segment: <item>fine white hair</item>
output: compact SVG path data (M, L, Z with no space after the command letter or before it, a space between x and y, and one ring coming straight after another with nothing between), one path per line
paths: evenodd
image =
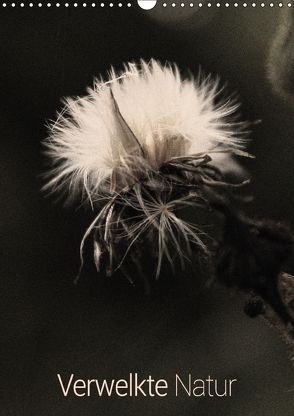
M165 163L173 158L197 154L212 154L212 163L222 171L229 170L232 165L230 155L243 148L242 124L234 121L234 116L239 105L236 101L230 98L224 101L219 99L219 81L199 75L197 79L183 79L176 65L167 64L163 66L153 59L148 63L142 60L139 65L131 63L126 64L123 73L116 73L112 68L108 81L96 79L93 88L88 88L86 96L65 99L66 104L55 122L51 124L49 136L45 141L46 151L52 161L52 166L48 174L48 181L44 188L51 191L60 190L67 190L69 197L86 192L90 199L99 192L99 188L111 176L119 164L128 165L128 158L136 153L136 145L142 152L136 154L137 160L136 164L143 164L155 172ZM213 152L217 149L229 149L229 152Z

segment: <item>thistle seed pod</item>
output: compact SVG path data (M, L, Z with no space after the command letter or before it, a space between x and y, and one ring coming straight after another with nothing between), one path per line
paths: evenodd
M156 273L158 278L164 256L172 266L177 256L182 263L191 256L192 249L208 255L204 231L196 225L186 221L178 215L182 208L192 207L208 210L210 193L218 193L228 186L223 177L225 171L237 169L232 157L234 154L245 155L244 124L235 120L238 103L234 99L220 100L218 80L214 81L210 76L186 79L182 79L176 65L161 65L152 59L149 64L141 60L140 65L126 64L123 74L117 74L112 70L108 81L96 80L93 89L88 89L88 94L84 98L66 99L66 107L51 126L49 136L45 143L46 152L52 162L45 190L59 192L66 191L70 198L88 198L95 213L93 221L83 237L81 244L81 265L83 265L83 252L85 240L91 235L94 241L94 260L96 268L100 269L101 252L105 254L108 274L114 273L123 263L127 256L134 259L134 250L152 242L151 254L157 260Z

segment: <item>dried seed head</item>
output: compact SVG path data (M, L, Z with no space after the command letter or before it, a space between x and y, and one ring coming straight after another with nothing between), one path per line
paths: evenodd
M88 89L88 94L84 97L65 99L66 105L55 122L51 124L49 136L45 143L46 151L52 162L52 167L48 174L48 181L44 189L51 191L62 191L67 189L69 197L82 194L94 199L105 187L113 192L140 179L150 170L158 171L162 165L174 158L198 154L212 154L214 165L224 170L232 166L229 162L230 155L242 149L244 145L241 132L243 124L231 121L239 105L235 100L220 101L218 96L220 91L218 80L214 80L209 76L205 78L200 76L196 79L182 79L176 65L161 65L152 59L149 64L141 60L140 65L126 64L123 74L116 74L113 69L107 82L96 80L93 89ZM217 146L218 152L213 152Z

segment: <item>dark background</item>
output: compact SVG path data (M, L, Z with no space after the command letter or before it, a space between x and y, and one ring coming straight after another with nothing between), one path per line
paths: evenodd
M277 8L207 9L175 22L177 10L143 12L133 3L132 7L97 8L9 8L0 10L0 42L1 64L0 76L1 198L1 246L2 364L1 378L3 396L0 408L0 415L76 416L125 415L244 415L291 416L294 409L293 388L293 368L288 356L290 352L274 331L259 320L251 320L242 313L243 300L216 287L197 295L188 289L147 299L134 295L128 287L101 290L91 266L78 287L73 287L72 282L79 265L78 251L80 239L90 219L89 213L67 209L44 198L40 191L45 163L41 153L40 141L46 137L45 121L54 118L56 110L61 108L60 98L69 95L82 95L98 73L105 74L111 65L119 69L125 61L152 58L176 62L182 70L197 74L200 64L206 73L220 74L230 93L237 91L242 102L242 115L248 120L262 119L262 124L253 125L249 150L256 155L256 160L245 163L253 178L248 190L256 199L246 209L250 215L273 218L294 225L292 180L294 172L293 108L272 93L266 74L266 61L269 46L277 25L280 12ZM171 379L176 372L184 374L191 372L196 377L239 378L232 398L212 399L175 398L172 394L163 399L85 399L63 398L55 376L59 371L65 377L73 373L80 377L99 378L124 377L131 371Z

